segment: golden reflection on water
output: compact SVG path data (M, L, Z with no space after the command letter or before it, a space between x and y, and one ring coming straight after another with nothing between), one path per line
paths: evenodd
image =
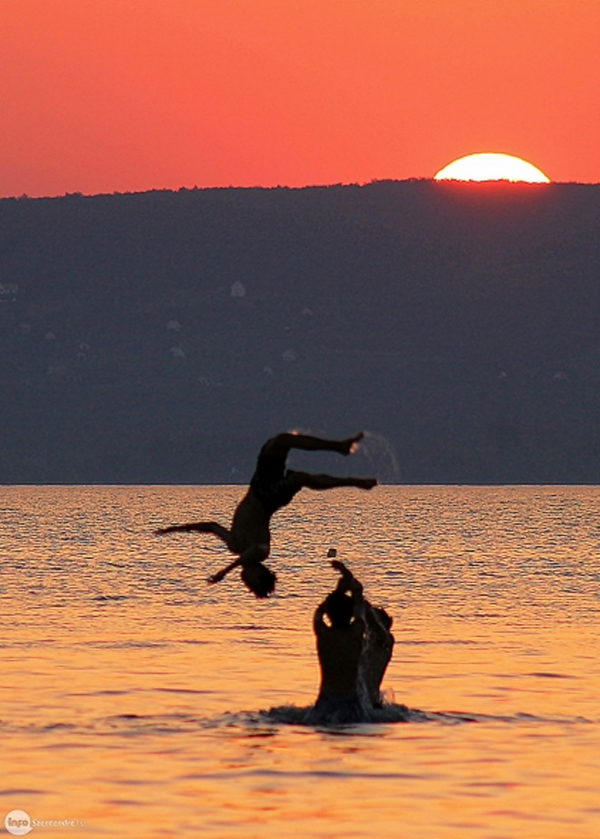
M0 730L3 744L0 796L5 811L23 809L36 819L79 819L86 825L47 831L47 835L305 837L517 837L527 839L600 836L600 713L600 580L598 506L600 491L594 488L381 488L367 495L352 491L302 496L275 518L272 564L279 577L277 597L263 603L252 599L235 576L212 588L204 581L228 556L210 537L152 538L155 526L204 516L227 522L242 488L5 487L1 489L1 642ZM332 545L363 581L369 599L386 607L395 618L396 649L384 685L396 701L429 712L428 722L318 730L279 723L258 711L288 704L307 707L316 696L318 671L311 628L312 611L336 580L324 557Z

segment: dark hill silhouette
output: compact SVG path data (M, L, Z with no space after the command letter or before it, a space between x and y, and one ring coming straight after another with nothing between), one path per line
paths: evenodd
M560 185L459 184L412 181L300 189L223 189L47 199L0 200L0 380L3 406L0 445L0 483L181 483L243 482L249 478L259 445L271 433L296 427L339 438L364 427L375 433L354 462L394 483L598 483L600 454L600 186Z

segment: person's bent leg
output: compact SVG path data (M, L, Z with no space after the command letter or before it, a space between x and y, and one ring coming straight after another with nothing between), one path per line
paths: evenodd
M314 490L325 490L344 487L353 487L365 490L369 490L377 485L377 479L373 478L345 477L338 477L321 474L314 474L298 472L290 472L288 475L291 481L300 488L306 488Z
M282 433L267 441L261 449L261 454L267 454L275 457L286 458L291 449L295 449L307 451L330 451L345 455L351 454L365 435L361 432L353 437L342 440L329 440L309 435L289 433Z

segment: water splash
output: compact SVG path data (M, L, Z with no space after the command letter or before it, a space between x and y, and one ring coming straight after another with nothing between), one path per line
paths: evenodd
M370 431L365 431L365 435L360 444L357 455L366 459L371 473L375 475L381 484L396 484L401 482L401 473L395 449L389 440L381 434Z

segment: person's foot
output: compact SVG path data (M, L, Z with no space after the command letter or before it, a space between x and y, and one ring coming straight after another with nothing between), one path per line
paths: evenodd
M364 432L360 432L354 437L348 439L340 442L340 453L344 455L348 455L354 453L358 449L358 445L364 437Z
M376 478L366 478L364 479L357 479L356 487L366 490L370 490L379 484Z

